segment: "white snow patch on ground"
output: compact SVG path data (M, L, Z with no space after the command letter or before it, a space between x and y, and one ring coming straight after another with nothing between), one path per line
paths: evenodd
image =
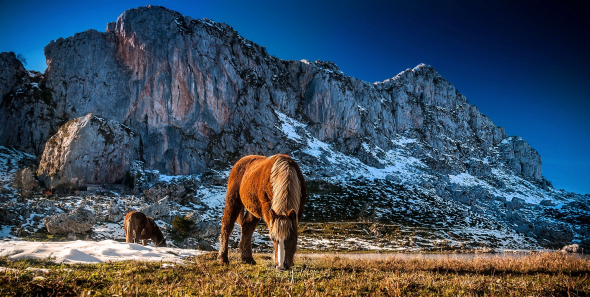
M426 164L414 157L410 156L399 150L390 150L385 152L380 148L375 146L371 147L368 143L363 143L362 146L367 152L372 154L375 159L382 164L386 166L382 169L366 165L355 158L355 160L363 166L368 173L368 177L371 177L375 179L384 179L387 175L392 174L396 175L401 181L414 181L423 179L427 174L422 170L427 168ZM376 152L382 152L381 158ZM404 141L409 139L405 139L401 142L410 143Z
M217 187L207 188L203 187L198 189L196 196L198 196L202 202L211 208L217 208L224 207L225 205L226 187Z
M178 176L166 175L160 174L159 177L159 181L164 182L169 182L175 179L176 178L178 178Z
M526 180L512 173L504 168L492 168L492 174L498 179L503 182L506 188L511 189L511 192L505 192L498 188L491 185L487 182L466 172L455 175L449 175L450 182L466 187L471 187L478 186L486 189L495 196L506 198L507 201L512 201L513 198L523 199L527 204L537 204L544 200L550 200L559 203L550 192L546 191Z
M457 175L449 175L449 180L453 183L463 186L469 186L467 187L477 186L481 186L487 188L492 188L488 183L477 178L468 173L464 172Z
M280 129L282 130L286 137L299 143L301 143L302 139L302 138L296 131L297 127L305 127L305 125L293 119L278 111L275 111L281 122L281 126Z
M5 226L0 226L0 238L5 238L9 236L12 228L16 226L14 225L3 225Z
M402 136L390 141L396 145L403 145L401 146L411 143L415 143L418 141L417 139L409 138Z
M200 219L205 221L210 220L219 220L223 215L225 204L225 199L227 191L225 187L221 187L213 187L207 188L203 187L198 189L195 196L199 197L202 203L206 204L210 208Z
M70 264L83 263L87 264L131 260L159 262L170 262L183 263L185 258L206 253L204 251L188 249L168 248L158 248L131 243L123 243L110 240L97 241L49 242L10 241L0 242L0 257L7 257L11 260L24 259L24 258L45 259L51 258L54 262Z
M125 234L124 229L122 224L114 223L109 223L104 222L96 224L91 228L95 235L93 239L106 240L125 240ZM159 222L161 221L157 221L158 226L163 226Z
M530 182L524 179L499 168L492 168L492 173L505 184L505 187L515 190L509 194L500 192L498 190L494 189L496 195L505 197L507 201L511 201L514 198L519 198L530 204L537 204L544 200L550 200L556 203L560 203L562 201L557 200L548 192L534 185Z
M384 179L387 175L394 174L402 181L412 180L412 181L424 179L424 177L428 177L424 170L428 167L421 161L414 157L407 155L401 150L391 150L386 152L378 147L365 143L362 144L363 149L372 154L375 159L385 167L383 168L378 168L364 164L357 158L346 155L332 148L332 146L312 136L309 132L304 129L306 125L291 118L281 112L275 111L281 122L281 126L277 127L290 139L300 143L306 142L306 145L302 152L319 159L327 161L333 166L338 168L340 176L360 177L361 176L368 179ZM394 144L403 145L416 142L417 140L404 137L400 137L392 141ZM297 134L298 130L303 132L305 134Z

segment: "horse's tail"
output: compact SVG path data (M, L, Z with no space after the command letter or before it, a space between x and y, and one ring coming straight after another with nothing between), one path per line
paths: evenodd
M270 180L273 194L272 205L271 207L276 214L288 215L286 214L292 209L298 212L301 200L301 184L298 177L298 173L294 165L294 161L286 155L280 155L275 158L274 164L271 169Z

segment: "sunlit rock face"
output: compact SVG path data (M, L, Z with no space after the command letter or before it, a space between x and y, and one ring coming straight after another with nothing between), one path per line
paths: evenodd
M134 157L133 134L130 129L116 122L103 119L92 114L86 116L74 119L63 125L56 134L49 139L43 152L37 174L39 180L43 182L47 188L55 188L76 189L90 184L121 183Z

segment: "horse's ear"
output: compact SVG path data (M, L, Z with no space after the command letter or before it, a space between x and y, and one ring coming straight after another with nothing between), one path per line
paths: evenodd
M294 209L291 209L288 213L288 217L292 220L290 221L295 221L297 217L297 215Z
M271 221L274 221L275 220L277 216L274 210L271 208L269 212L270 214Z

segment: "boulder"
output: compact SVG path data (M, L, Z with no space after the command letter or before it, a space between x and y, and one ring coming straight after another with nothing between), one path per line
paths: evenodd
M564 253L581 253L582 251L581 247L577 244L572 244L564 246L561 250Z
M87 114L86 116L72 120L63 125L56 134L49 139L42 156L37 173L39 180L43 182L47 188L55 188L76 189L84 187L88 184L109 184L120 183L124 178L134 155L133 131L115 121L108 121L92 114Z
M95 216L93 212L84 208L85 207L79 207L69 213L65 213L44 218L43 220L48 232L51 234L59 234L78 233L82 233L90 230L95 223Z
M35 166L28 166L17 171L14 178L13 185L15 188L20 190L21 197L30 197L33 191L40 191L40 186L35 176L35 170L36 170Z
M148 186L148 179L145 172L145 166L143 162L136 160L131 163L129 173L126 177L126 184L132 188L134 194L142 193Z

